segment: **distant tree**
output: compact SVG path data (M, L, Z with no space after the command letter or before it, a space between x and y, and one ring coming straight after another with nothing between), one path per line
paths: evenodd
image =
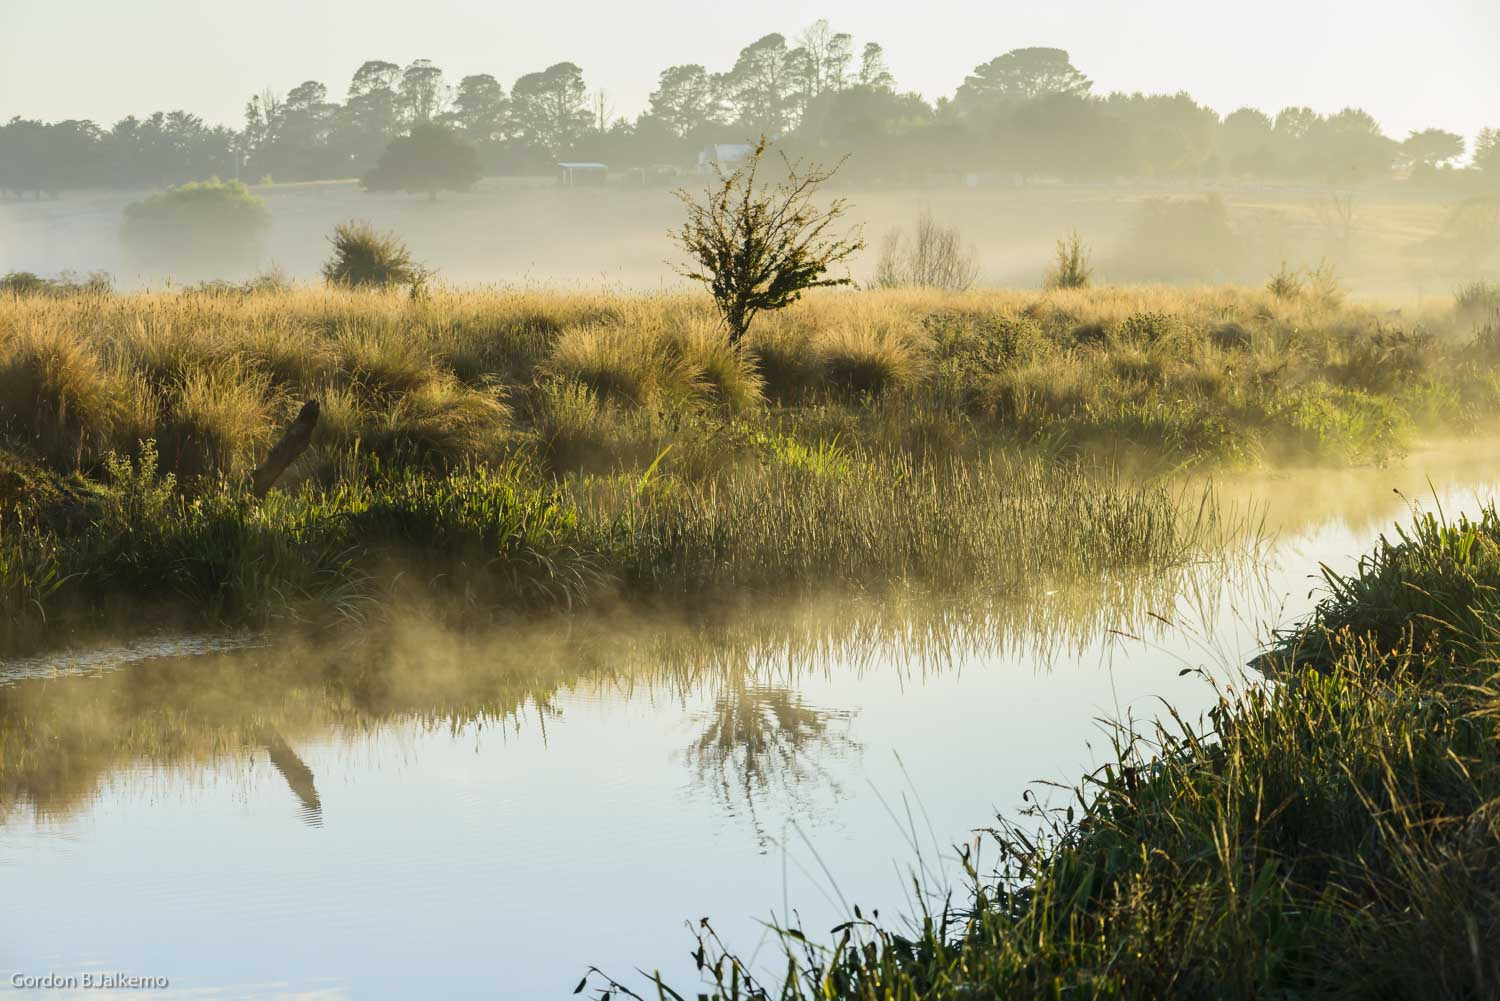
M1124 125L1131 139L1132 154L1130 162L1117 165L1153 176L1191 176L1203 171L1213 156L1221 122L1215 111L1194 101L1185 91L1174 94L1111 94L1105 101L1105 111Z
M1274 123L1270 116L1255 108L1243 107L1226 116L1220 130L1220 148L1234 170L1241 172L1263 175L1271 172L1275 165L1274 144Z
M442 71L428 59L419 59L414 61L402 71L398 90L399 106L405 121L413 125L432 121L442 109L446 96Z
M404 191L410 193L427 193L430 199L436 199L439 190L466 191L481 176L478 152L456 130L440 125L428 123L416 125L409 135L393 140L375 167L361 179L361 185L370 192Z
M1130 173L1137 165L1129 127L1102 102L1072 94L1058 92L1022 103L1004 125L1001 155L1004 164L1024 175L1077 180L1108 179Z
M774 136L784 133L788 124L791 82L787 58L788 54L785 38L781 34L773 33L764 36L741 50L734 66L725 77L724 86L727 99L734 112L736 123L748 132Z
M464 129L465 134L474 142L495 142L504 137L507 127L508 102L502 85L491 74L477 74L463 77L456 90L449 118Z
M1311 127L1305 138L1306 162L1319 174L1331 180L1364 179L1388 174L1399 149L1398 144L1384 135L1378 123L1368 112L1354 108L1347 108L1323 119Z
M677 193L688 210L688 219L674 237L692 261L681 274L707 286L723 318L731 345L738 346L758 312L780 309L799 299L807 289L854 284L849 277L827 278L828 271L865 247L859 236L835 236L830 230L847 211L847 202L838 198L821 210L812 203L820 185L832 177L836 169L813 167L803 170L783 157L787 178L775 187L758 186L757 177L768 143L762 137L745 167L729 175L720 174L701 200L685 190Z
M352 99L374 93L385 92L393 94L402 74L401 67L396 63L380 60L366 60L356 71L351 80L347 98Z
M541 72L527 74L516 81L512 89L511 102L511 117L519 137L525 144L550 156L554 156L574 146L593 123L593 115L587 105L587 90L581 69L572 62L557 63Z
M1500 179L1500 128L1485 128L1477 135L1472 160L1473 166L1483 172L1486 178Z
M1432 167L1461 158L1466 150L1463 136L1433 127L1420 131L1412 131L1401 144L1401 156L1408 162L1414 165Z
M807 28L798 38L798 46L787 53L786 62L789 91L799 116L810 103L825 93L841 91L848 83L849 67L853 58L853 39L849 34L833 32L828 22L820 19Z
M966 77L955 96L955 104L966 110L985 110L1007 102L1024 101L1055 94L1081 97L1088 94L1092 86L1091 81L1071 64L1068 53L1063 49L1034 47L1013 50L975 68L972 74Z
M660 74L657 88L649 97L650 114L677 138L685 138L720 120L722 115L718 86L702 65L690 64L670 67Z
M1321 121L1321 117L1310 108L1289 106L1279 111L1275 118L1273 130L1279 139L1286 141L1295 141L1305 138L1314 127Z
M402 69L392 61L368 60L360 66L351 80L344 108L340 142L355 162L364 163L372 161L400 130L401 114L396 86Z
M858 79L859 85L879 90L894 90L895 81L886 64L882 47L878 43L868 42L863 49Z

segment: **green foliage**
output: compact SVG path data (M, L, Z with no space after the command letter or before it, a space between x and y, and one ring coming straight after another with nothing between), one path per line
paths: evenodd
M1305 286L1305 280L1301 271L1289 268L1284 259L1279 270L1267 281L1266 288L1276 299L1284 301L1292 301L1298 299L1303 293Z
M30 272L16 271L0 277L0 295L68 297L86 294L104 295L112 291L112 279L105 272L93 272L81 281L75 276L66 272L56 278L45 278Z
M264 202L241 182L214 180L186 184L158 192L126 206L121 234L127 247L153 261L176 263L212 262L241 263L254 259L261 238L270 227L271 215Z
M853 284L849 277L827 278L826 273L864 247L862 239L831 236L828 231L846 211L846 202L837 198L825 209L815 208L811 202L820 185L832 178L834 171L813 167L803 174L787 160L787 178L774 188L757 188L757 175L768 143L762 138L745 167L725 177L721 172L701 203L685 190L677 193L688 212L688 220L674 237L693 262L682 274L707 286L726 325L730 343L737 346L758 313L787 307L809 289Z
M400 286L413 286L425 278L427 271L415 261L404 243L394 233L376 231L368 222L348 221L337 225L330 241L334 252L322 269L324 279L331 285L358 288L364 287L385 288Z
M1088 287L1092 273L1089 250L1075 229L1065 238L1057 240L1054 264L1045 277L1043 287L1047 289L1080 289Z
M370 192L404 191L408 193L424 193L435 199L440 190L467 191L481 176L478 152L456 129L424 122L414 127L410 134L393 140L375 167L361 178L361 185Z

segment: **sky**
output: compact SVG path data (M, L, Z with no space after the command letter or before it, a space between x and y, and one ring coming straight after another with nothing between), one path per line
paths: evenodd
M1392 137L1432 125L1472 137L1481 127L1500 126L1500 4L1493 0L1261 0L1233 5L1202 0L1055 0L1051 4L927 0L919 4L863 0L764 0L751 6L702 0L569 0L565 3L503 3L490 0L258 0L250 4L207 3L202 0L0 0L0 121L18 115L45 119L88 118L106 124L127 114L184 108L213 123L239 126L246 98L269 86L282 94L307 78L325 82L331 99L342 99L353 71L366 59L433 59L453 82L470 73L491 72L507 87L520 75L565 60L580 64L591 89L605 91L615 113L632 116L642 110L662 68L684 62L727 70L740 48L771 30L792 37L821 16L862 44L879 41L900 87L933 98L952 94L972 67L1013 48L1037 45L1065 48L1097 91L1188 92L1224 115L1246 103L1271 111L1292 103L1330 112L1354 104L1372 112Z

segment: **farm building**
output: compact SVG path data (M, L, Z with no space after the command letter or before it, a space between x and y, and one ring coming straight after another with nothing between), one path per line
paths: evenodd
M582 162L564 162L556 164L559 170L559 183L565 187L600 187L605 185L608 173L608 166L602 163Z

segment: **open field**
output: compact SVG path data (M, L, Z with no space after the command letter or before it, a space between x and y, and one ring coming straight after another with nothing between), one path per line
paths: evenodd
M956 224L977 253L981 286L1040 286L1055 240L1076 228L1091 246L1101 281L1231 281L1259 283L1284 261L1309 267L1326 258L1354 292L1408 300L1444 300L1464 275L1430 259L1423 245L1439 232L1458 199L1393 187L1342 189L1311 187L1130 187L1039 184L1020 188L992 185L840 190L873 248L850 267L856 281L871 279L876 251L887 231L912 225L918 208L927 207L940 222ZM496 178L483 181L471 192L437 199L365 194L353 180L255 187L274 220L263 245L248 259L231 266L190 253L171 263L144 262L127 257L118 238L124 207L142 193L77 192L55 201L0 203L0 270L108 272L122 289L220 278L241 279L274 263L296 278L313 278L327 251L326 236L338 222L357 217L403 234L419 259L435 267L443 281L529 283L564 288L608 286L645 291L681 288L672 249L663 237L681 221L681 205L666 188L561 189L544 178ZM1201 198L1208 193L1223 197L1235 243L1170 260L1170 248L1132 244L1128 232L1141 203L1152 198ZM704 185L699 177L680 179L689 190Z

